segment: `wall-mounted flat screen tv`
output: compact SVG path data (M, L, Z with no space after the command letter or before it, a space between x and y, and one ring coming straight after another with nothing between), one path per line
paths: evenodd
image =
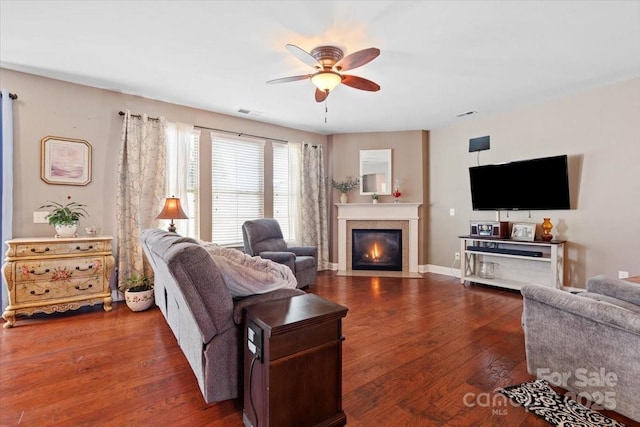
M497 164L469 167L472 203L473 210L557 210L570 209L570 202L567 154L550 157L540 158Z

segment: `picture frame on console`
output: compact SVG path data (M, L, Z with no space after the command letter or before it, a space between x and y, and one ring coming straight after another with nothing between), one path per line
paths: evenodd
M535 237L536 225L535 223L529 223L519 222L517 223L513 223L512 227L511 236L511 240L530 241L534 241Z

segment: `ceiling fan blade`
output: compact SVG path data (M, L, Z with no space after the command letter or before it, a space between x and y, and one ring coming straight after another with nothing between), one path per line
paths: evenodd
M376 83L366 79L360 77L349 75L343 75L342 83L346 85L357 89L369 91L373 91L374 92L380 90L380 86Z
M381 54L379 48L369 48L358 51L346 56L336 63L334 67L339 71L345 71L357 68L371 61Z
M298 59L303 62L313 67L321 69L322 68L322 64L316 60L316 58L309 53L297 46L292 44L287 44L286 47L289 51L292 54Z
M318 102L323 102L328 96L328 92L326 92L316 88L315 95L315 100Z
M275 79L267 81L266 83L270 84L277 83L283 83L296 81L303 80L310 78L312 76L309 74L307 75L301 75L282 78Z

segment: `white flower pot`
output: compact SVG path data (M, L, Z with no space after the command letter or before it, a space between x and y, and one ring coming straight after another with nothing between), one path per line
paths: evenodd
M347 193L341 193L340 197L340 201L343 205L344 204L348 203L348 197Z
M131 310L135 312L139 311L143 311L149 308L153 305L154 301L154 289L144 291L139 291L135 292L125 291L125 300L127 305Z
M77 237L76 231L77 231L78 224L68 225L63 225L57 224L53 226L55 227L56 235L55 237L63 238L72 237Z

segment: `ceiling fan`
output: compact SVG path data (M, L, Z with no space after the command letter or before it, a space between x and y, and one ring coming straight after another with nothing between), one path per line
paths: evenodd
M357 89L375 92L379 90L380 86L374 82L361 77L342 74L343 71L351 70L366 64L379 56L380 50L376 48L364 49L345 56L342 50L333 46L320 46L313 49L310 53L293 44L287 44L286 48L299 60L317 69L316 73L288 77L271 80L266 83L283 83L308 79L316 86L315 98L318 103L325 100L331 91L341 83Z

